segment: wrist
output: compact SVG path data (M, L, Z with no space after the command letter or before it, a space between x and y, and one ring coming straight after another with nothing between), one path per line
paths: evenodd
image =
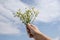
M34 39L37 40L51 40L51 38L47 37L47 36L40 32L37 32L35 35Z

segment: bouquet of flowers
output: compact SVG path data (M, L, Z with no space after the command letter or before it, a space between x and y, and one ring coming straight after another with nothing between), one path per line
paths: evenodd
M24 8L26 9L25 12L23 12L19 9L16 13L15 17L21 18L20 19L22 22L23 23L26 25L26 24L31 23L33 22L39 13L38 10L37 10L34 8L28 8L30 9Z

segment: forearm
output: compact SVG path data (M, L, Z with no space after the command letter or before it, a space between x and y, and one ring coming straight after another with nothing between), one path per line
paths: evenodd
M50 40L52 39L48 37L42 33L37 33L35 37L33 38L36 40Z

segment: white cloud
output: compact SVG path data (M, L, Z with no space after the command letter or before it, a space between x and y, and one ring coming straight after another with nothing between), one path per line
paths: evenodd
M19 0L7 0L3 5L5 8L11 11L15 12L16 11L20 8L23 10L27 7L29 6L23 3Z
M11 21L6 18L0 15L0 22L8 22Z
M0 2L0 15L2 16L6 16L4 17L6 18L11 22L12 21L19 22L19 20L18 19L14 17L13 12L16 12L20 7L23 11L26 7L29 7L27 5L23 3L19 0L5 0L7 1ZM1 20L1 17L0 18Z
M14 18L14 15L12 13L18 10L17 9L21 8L22 10L28 6L21 2L20 0L7 0L5 1L3 0L3 1L0 1L0 34L17 34L20 33L21 30L19 31L20 30L13 26L17 23L21 22L17 18ZM15 23L15 24L12 23ZM3 1L4 1L4 2ZM13 21L14 21L14 22Z
M56 20L59 20L60 18L60 11L59 13L60 9L59 4L58 5L58 0L38 0L38 6L37 7L40 11L40 13L38 17L37 16L37 20L39 20L43 22L51 22ZM36 2L37 2L37 1L36 0ZM59 19L57 19L57 18L58 18Z
M57 38L53 38L52 40L60 40L60 37L55 37Z
M12 12L11 11L6 9L6 7L5 9L1 3L0 6L0 15L9 17L10 18L14 17L12 16Z
M20 30L15 27L12 27L14 26L8 23L0 22L0 34L19 34L20 32Z
M2 4L0 4L0 20L3 20L7 22L10 21L8 22L16 21L14 22L18 22L20 21L16 19L18 18L15 18L11 11L5 8L4 8Z

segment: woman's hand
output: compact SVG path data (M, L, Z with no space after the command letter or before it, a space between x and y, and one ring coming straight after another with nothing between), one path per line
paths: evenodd
M27 31L29 35L30 38L32 38L36 37L36 34L39 33L40 33L40 32L36 26L31 24L27 24L26 27L27 27Z
M52 39L48 37L41 32L39 31L37 27L31 24L27 24L26 26L28 34L30 38L34 38L36 40L50 40Z

